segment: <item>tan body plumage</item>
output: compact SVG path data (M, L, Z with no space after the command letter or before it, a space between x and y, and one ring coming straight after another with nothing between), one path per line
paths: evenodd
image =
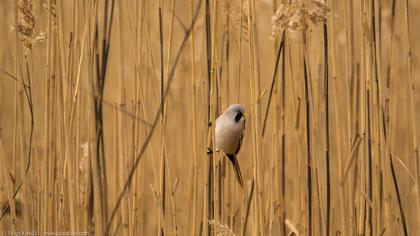
M237 104L233 104L226 109L215 121L216 124L215 131L216 151L222 151L226 154L233 165L237 179L242 188L244 186L241 172L238 161L236 156L241 148L243 136L243 132L245 129L245 122L244 109L241 105Z

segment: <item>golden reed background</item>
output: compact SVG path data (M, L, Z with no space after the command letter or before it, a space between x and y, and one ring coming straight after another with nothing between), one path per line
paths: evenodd
M281 0L129 0L110 1L2 0L0 4L1 17L0 62L0 174L1 232L90 232L96 235L208 235L386 235L415 235L420 232L419 158L420 84L419 58L420 54L420 2L413 0L353 0L317 2L293 0L290 6L283 5ZM207 155L207 147L211 147L212 129L207 126L229 103L242 103L247 111L247 129L239 160L247 185L242 191L235 181L231 166L222 155ZM275 77L276 59L281 41L283 45ZM163 96L165 100L164 110L160 111ZM266 111L271 96L270 109Z

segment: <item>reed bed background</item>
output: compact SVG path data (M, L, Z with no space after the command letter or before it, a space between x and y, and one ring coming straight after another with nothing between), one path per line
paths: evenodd
M420 30L420 2L412 0L310 1L282 0L109 0L64 1L48 0L6 0L0 2L3 36L0 40L0 173L0 232L87 232L98 235L416 235L420 230L419 160L420 82ZM231 103L243 103L247 112L246 134L239 158L246 186L243 190L235 181L231 165L223 155L207 151L213 148L213 121Z

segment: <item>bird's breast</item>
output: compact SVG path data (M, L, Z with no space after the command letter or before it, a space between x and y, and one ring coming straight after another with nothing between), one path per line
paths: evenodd
M218 122L216 125L215 133L216 145L216 149L220 151L220 150L223 151L228 154L235 154L238 149L238 148L243 130L243 124L241 123L228 122L222 123L224 122Z

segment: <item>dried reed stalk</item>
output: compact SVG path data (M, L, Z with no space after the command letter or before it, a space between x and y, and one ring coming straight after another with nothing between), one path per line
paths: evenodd
M196 227L197 209L198 187L198 174L197 151L197 127L196 123L197 123L196 119L197 108L196 101L197 97L196 92L195 66L195 29L193 21L194 13L194 0L191 0L190 3L189 13L190 23L192 27L191 30L191 51L190 56L191 54L191 81L192 97L191 101L192 119L192 126L191 130L192 136L192 156L193 161L192 166L192 196L193 200L192 207L192 214L191 225L192 225L190 234L195 236L197 232Z

